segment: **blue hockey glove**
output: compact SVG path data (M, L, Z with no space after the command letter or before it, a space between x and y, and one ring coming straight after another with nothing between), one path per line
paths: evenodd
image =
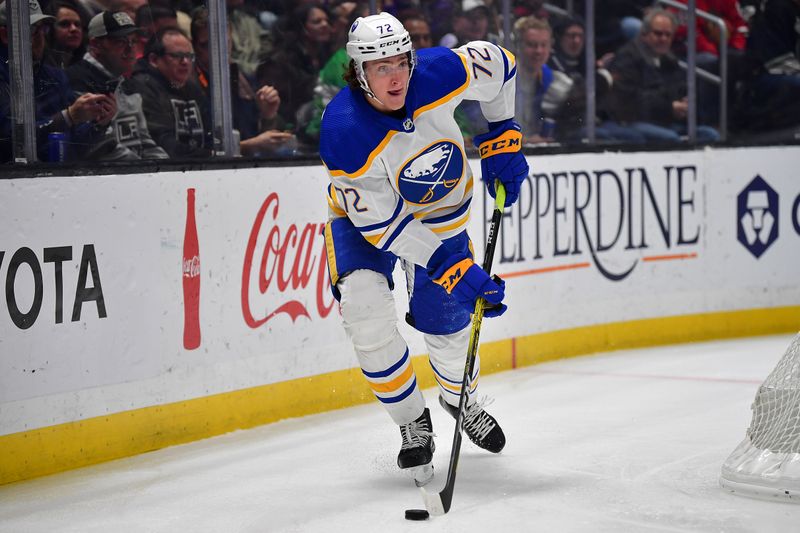
M519 124L510 119L497 123L490 123L490 131L474 137L474 144L479 150L481 157L481 165L482 179L486 184L489 193L494 199L495 195L495 180L499 179L505 187L506 193L505 208L516 202L519 195L520 185L528 175L529 167L525 158L521 151L522 137Z
M479 266L474 261L464 254L455 254L446 259L430 273L431 280L441 286L450 294L466 309L471 313L474 311L475 303L478 297L485 299L488 304L484 309L484 316L489 317L501 316L506 311L507 306L501 303L504 297L504 291L505 283L499 278L492 278Z

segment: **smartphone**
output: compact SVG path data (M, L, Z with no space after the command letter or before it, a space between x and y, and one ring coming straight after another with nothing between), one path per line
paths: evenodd
M118 79L113 79L103 84L98 92L109 95L114 95L121 80Z

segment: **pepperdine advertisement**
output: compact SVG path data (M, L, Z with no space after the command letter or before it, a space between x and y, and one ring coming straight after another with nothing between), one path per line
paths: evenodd
M323 166L308 166L109 176L0 180L4 208L0 213L0 277L5 293L0 309L0 435L353 368L357 362L340 324L339 308L329 289L323 228L327 218L326 175ZM595 325L727 311L800 305L797 265L800 261L800 183L796 175L798 147L680 152L528 156L531 170L518 203L505 213L495 259L495 272L506 279L509 310L501 319L483 321L482 343ZM477 256L481 258L492 202L477 179L469 229ZM414 356L425 352L420 335L400 323ZM406 306L404 274L398 269L394 291L399 311Z

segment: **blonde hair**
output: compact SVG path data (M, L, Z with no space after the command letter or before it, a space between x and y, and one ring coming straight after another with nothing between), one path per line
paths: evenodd
M516 41L521 42L524 33L529 30L540 30L547 31L552 39L553 33L552 27L546 20L540 19L534 16L526 16L518 19L514 24L513 30Z

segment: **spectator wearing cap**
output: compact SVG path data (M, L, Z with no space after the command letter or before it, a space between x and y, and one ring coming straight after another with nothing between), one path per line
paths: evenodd
M134 51L138 29L126 12L103 11L92 18L88 27L89 49L81 60L67 69L67 74L73 88L79 92L114 94L117 101L118 110L106 132L106 138L87 157L96 160L127 160L168 158L167 154L150 136L143 111L142 98L124 77L131 72L136 59Z
M163 148L171 158L197 158L210 156L213 146L208 101L202 89L193 78L195 54L190 39L179 28L164 28L153 35L145 48L143 61L137 62L132 79L134 90L142 95L144 112L150 134L157 144Z
M126 13L135 22L137 10L143 6L149 4L148 0L110 0L108 3L109 10L116 12L121 11Z
M43 63L46 47L46 34L50 29L54 17L44 14L36 0L28 0L31 29L31 49L33 61L33 82L35 106L37 152L39 160L46 161L48 152L48 137L50 133L65 133L68 138L67 160L79 160L100 139L118 109L113 96L103 94L87 93L77 97L68 82L66 74L60 69ZM11 118L10 81L8 50L7 7L5 1L0 4L0 162L10 161L12 155L11 140L12 122Z

